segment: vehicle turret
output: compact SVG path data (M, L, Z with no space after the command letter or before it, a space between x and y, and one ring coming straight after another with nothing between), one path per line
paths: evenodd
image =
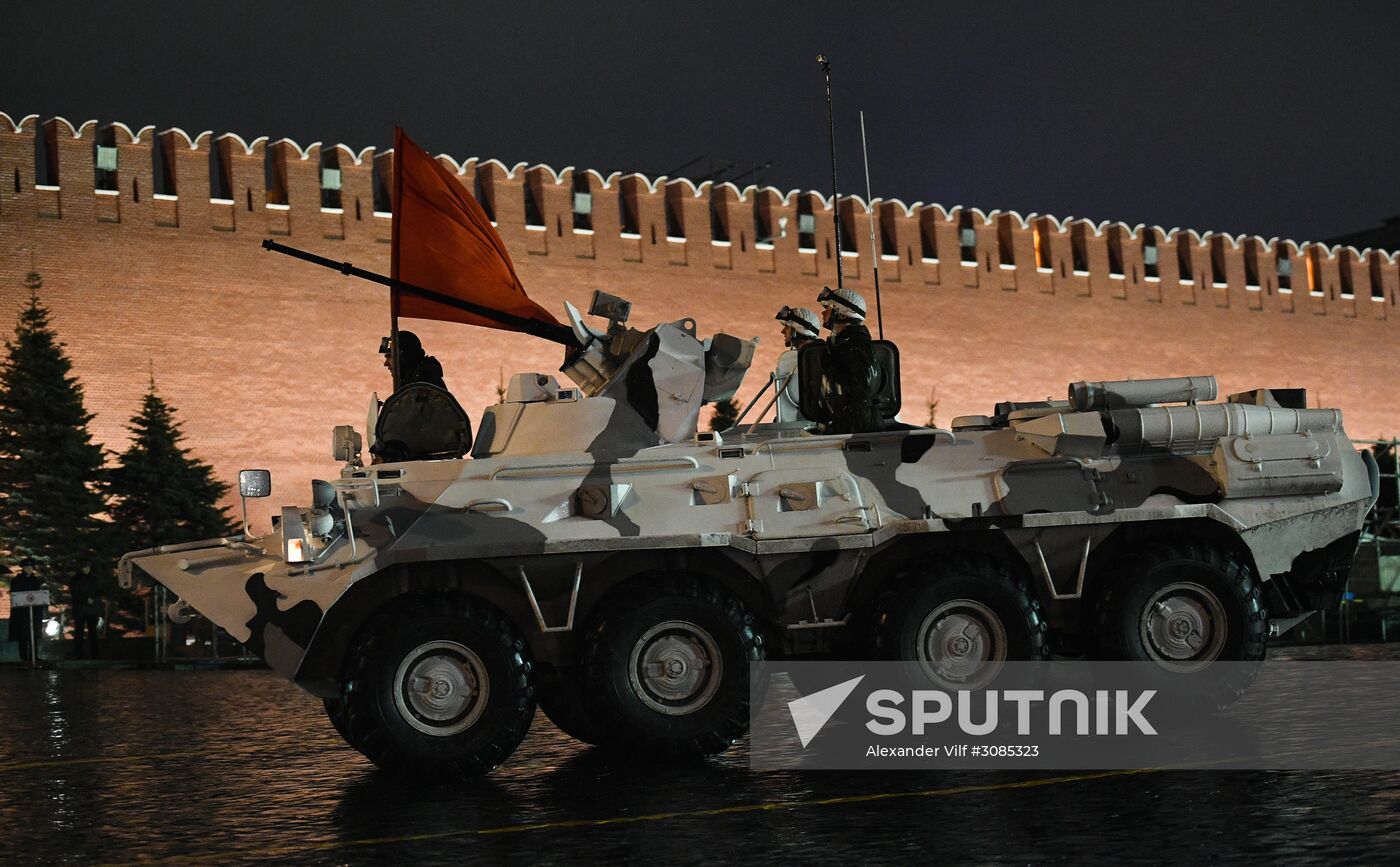
M581 346L570 351L562 370L578 387L562 389L554 376L541 373L518 374L512 378L503 402L486 409L472 454L477 457L578 451L590 453L627 454L659 444L693 441L703 403L729 399L737 391L752 361L757 339L741 339L722 332L701 340L694 319L680 319L643 330L627 327L630 302L596 291L589 313L607 319L607 328L600 331L587 324L575 306L566 303L566 312Z

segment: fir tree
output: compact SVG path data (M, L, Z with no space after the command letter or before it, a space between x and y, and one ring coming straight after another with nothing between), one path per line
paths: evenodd
M109 492L112 498L111 551L123 552L228 535L233 531L229 517L218 503L230 487L217 479L209 465L191 456L189 450L182 447L183 433L175 417L175 409L157 393L153 375L138 412L130 419L131 442L109 474ZM119 627L132 628L142 625L144 602L135 594L111 589L117 603L112 619Z
M24 283L31 293L28 305L20 314L13 340L5 341L6 357L0 364L0 547L14 560L32 556L55 590L65 588L82 565L101 567L102 515L106 509L101 490L104 468L103 449L92 441L88 426L93 416L85 410L83 388L71 372L72 366L38 296L43 284L38 273L29 272Z
M113 529L127 551L221 536L234 532L227 510L217 504L230 487L216 478L210 465L190 455L190 450L181 446L184 435L173 408L157 393L153 376L138 413L130 419L131 444L119 457L118 465L110 471Z

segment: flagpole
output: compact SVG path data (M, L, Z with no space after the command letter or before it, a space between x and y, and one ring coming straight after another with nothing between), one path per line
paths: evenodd
M400 218L402 198L403 132L401 127L395 126L393 174L391 196L391 280L398 283L400 273L399 264ZM390 363L393 391L397 393L399 386L399 342L398 329L399 307L399 291L396 285L390 284L391 325L390 332Z
M356 277L378 283L400 293L406 293L492 321L506 328L535 336L572 348L579 348L578 340L569 326L547 322L494 309L358 267L349 262L341 262L266 239L261 243L264 249L337 271L344 275ZM393 322L397 326L397 316Z

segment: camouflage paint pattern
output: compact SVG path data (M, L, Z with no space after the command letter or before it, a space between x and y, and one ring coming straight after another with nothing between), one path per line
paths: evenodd
M849 621L866 580L882 580L901 560L949 539L1016 552L1042 600L1062 600L1103 543L1125 527L1216 526L1245 545L1262 580L1287 573L1299 557L1357 533L1376 493L1372 470L1347 439L1336 411L1281 408L1262 389L1225 403L1077 411L1069 400L998 405L999 414L957 419L950 431L913 428L870 434L824 436L773 423L697 435L707 349L688 319L643 332L615 329L589 346L580 391L547 386L487 410L472 459L344 466L337 480L336 528L310 562L286 563L281 530L240 543L127 554L121 573L129 582L133 565L267 660L280 674L304 683L333 672L305 670L309 647L344 640L364 614L344 602L352 588L380 588L376 598L392 597L414 573L448 566L469 591L478 580L529 639L536 656L567 664L572 643L542 629L562 623L573 573L581 574L578 624L601 595L627 577L678 568L704 572L741 593L794 653L822 646ZM538 596L540 616L527 603L527 589Z

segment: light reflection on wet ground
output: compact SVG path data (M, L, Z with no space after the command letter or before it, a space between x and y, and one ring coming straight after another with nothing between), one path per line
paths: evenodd
M812 862L943 860L1007 863L1144 860L1195 863L1235 856L1256 860L1388 861L1400 845L1400 772L1169 772L1096 775L1008 772L750 773L742 746L714 760L678 766L647 766L580 747L540 718L510 763L485 781L429 790L387 780L335 735L316 701L268 672L31 672L0 670L0 863L133 861L325 863L506 861L523 863L752 861L782 858ZM1390 648L1294 651L1293 656L1395 657Z

